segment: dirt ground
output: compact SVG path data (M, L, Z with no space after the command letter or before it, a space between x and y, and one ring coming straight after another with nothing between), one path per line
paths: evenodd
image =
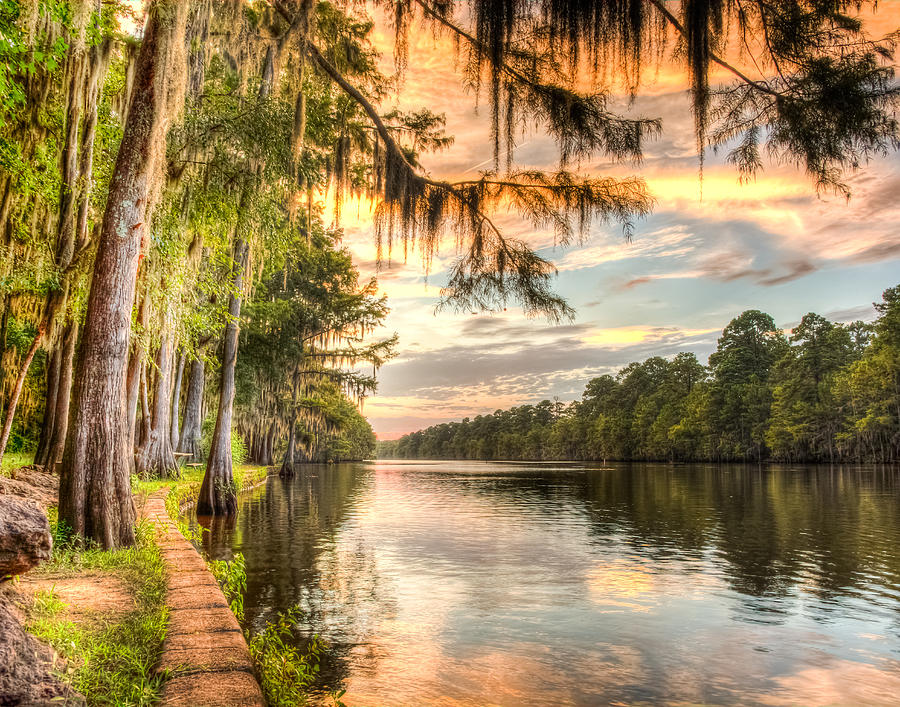
M31 499L39 503L45 510L51 506L56 505L58 501L58 493L59 477L44 471L38 467L28 466L13 470L9 477L0 476L0 494L8 494Z
M55 596L67 605L61 615L77 624L86 621L102 620L107 621L135 610L136 604L133 594L125 582L119 578L108 574L98 574L87 573L74 576L55 576L51 575L23 576L18 584L18 591L23 600L28 602L39 592L52 590Z

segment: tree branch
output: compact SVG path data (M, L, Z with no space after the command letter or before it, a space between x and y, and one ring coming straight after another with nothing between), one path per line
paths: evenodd
M775 97L780 97L781 94L767 85L766 83L754 80L713 52L709 52L709 56L711 60L736 76L744 82L760 91ZM679 34L686 37L686 31L684 27L680 22L665 6L663 0L649 0L652 5L662 14L669 24L673 26Z
M443 190L472 209L479 219L491 229L499 239L504 240L503 235L487 215L475 208L448 183L432 179L419 174L409 162L390 132L377 110L368 99L339 72L324 56L312 42L307 42L307 52L310 57L339 87L359 104L372 121L379 136L384 144L407 169L418 178L430 185Z

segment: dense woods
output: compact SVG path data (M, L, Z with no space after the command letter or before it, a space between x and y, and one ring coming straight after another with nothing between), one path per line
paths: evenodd
M573 311L552 289L555 267L528 244L529 233L551 229L562 246L586 238L596 223L632 228L654 200L641 176L601 176L579 168L588 159L636 165L662 128L659 119L616 113L611 96L640 93L642 71L675 61L690 92L700 165L708 148L724 149L743 180L764 168L763 152L806 171L816 189L850 195L844 173L898 146L892 36L871 38L858 14L875 3L832 2L736 3L721 0L578 2L383 0L374 4L394 25L398 77L382 74L371 38L374 24L358 4L300 0L151 0L140 18L130 4L93 0L7 0L0 7L0 450L34 448L37 463L60 473L60 519L75 532L111 548L133 542L130 477L176 474L176 455L207 460L200 512L232 513L236 505L232 469L236 452L291 473L294 460L363 457L371 447L371 432L353 406L374 388L374 372L392 353L395 341L367 339L388 311L374 284L360 281L340 243L341 200L356 195L373 206L374 235L381 250L418 248L427 267L444 238L455 245L441 303L478 312L517 303L529 314L566 319ZM816 454L894 455L888 411L865 413L854 436L795 433L794 416L830 391L768 387L786 363L774 348L765 374L738 385L728 351L712 363L714 376L683 396L683 404L724 411L729 426L710 443L705 412L685 416L668 404L644 416L638 394L626 418L684 417L677 454L723 458ZM444 119L427 108L403 112L387 105L407 65L408 34L421 25L455 41L463 83L489 99L493 165L470 180L434 179L421 165L421 153L447 147ZM526 126L537 126L556 141L559 163L545 170L515 164L515 143ZM675 455L611 428L591 455ZM758 424L769 394L786 423L783 433ZM863 400L873 384L849 376L847 397ZM523 223L503 231L492 216L512 210ZM711 65L728 77L722 85L709 83Z
M140 42L122 28L132 15L124 4L46 2L3 5L4 95L2 131L3 165L2 405L4 424L0 451L34 451L36 463L61 470L61 516L78 532L110 546L132 541L129 476L156 477L178 474L178 455L192 462L207 461L206 511L233 511L232 462L277 463L289 474L295 461L359 459L371 455L375 436L355 405L375 387L374 371L392 354L396 340L364 341L389 312L374 280L361 282L336 226L329 227L314 185L328 179L335 145L354 124L355 112L321 79L299 70L296 47L275 58L267 41L219 39L229 27L245 33L263 19L234 9L213 14L213 3L152 2ZM371 27L324 5L318 21L356 59L341 68L373 86L385 80L375 71L366 37ZM315 120L306 122L306 101L316 105ZM238 50L251 55L239 64L233 58Z
M587 384L581 400L567 404L547 400L457 422L446 423L378 444L380 458L506 459L527 460L667 460L678 461L895 462L900 458L900 286L884 291L875 323L833 323L814 313L806 314L788 335L777 329L771 316L755 310L746 311L727 325L706 367L691 353L680 353L670 360L658 356L630 364L617 373L594 378Z

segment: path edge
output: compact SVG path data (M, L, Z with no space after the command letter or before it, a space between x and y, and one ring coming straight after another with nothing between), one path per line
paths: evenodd
M167 674L158 705L165 707L265 707L265 701L255 673L246 639L218 584L198 551L181 533L164 506L169 489L160 489L138 504L140 520L150 522L155 527L155 541L165 561L168 575L168 588L166 597L169 619L161 657L155 672Z

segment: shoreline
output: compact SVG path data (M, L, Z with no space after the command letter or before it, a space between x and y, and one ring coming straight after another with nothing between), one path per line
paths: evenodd
M156 530L155 542L160 549L168 572L168 589L165 601L170 616L156 672L167 674L158 704L167 707L247 706L264 707L265 703L245 637L218 583L200 553L182 534L166 507L167 491L159 490L147 498L140 508L140 518L153 524ZM223 695L221 684L228 684L230 690Z
M158 637L143 645L137 668L154 688L139 699L139 704L194 707L242 705L262 706L266 704L246 638L210 566L182 531L178 515L194 505L204 470L198 468L194 474L183 474L180 479L144 481L133 479L132 492L138 528L144 530L137 545L153 549L160 571L155 609L143 604L146 587L128 578L144 570L131 554L116 557L117 551L69 548L57 537L58 548L51 559L26 574L3 595L21 611L22 629L70 666L61 674L55 659L46 665L68 690L115 700L117 677L102 663L88 657L91 645L110 639L90 634L100 617L107 631L128 633L136 609L159 612ZM4 471L0 492L31 499L55 520L56 498L56 476L28 464ZM266 483L271 468L241 465L234 469L239 494L248 492ZM77 631L80 638L57 646L55 628ZM220 693L223 681L231 686L226 698ZM131 651L133 647L123 644L120 650ZM72 665L83 675L74 675ZM86 691L85 679L93 686Z

